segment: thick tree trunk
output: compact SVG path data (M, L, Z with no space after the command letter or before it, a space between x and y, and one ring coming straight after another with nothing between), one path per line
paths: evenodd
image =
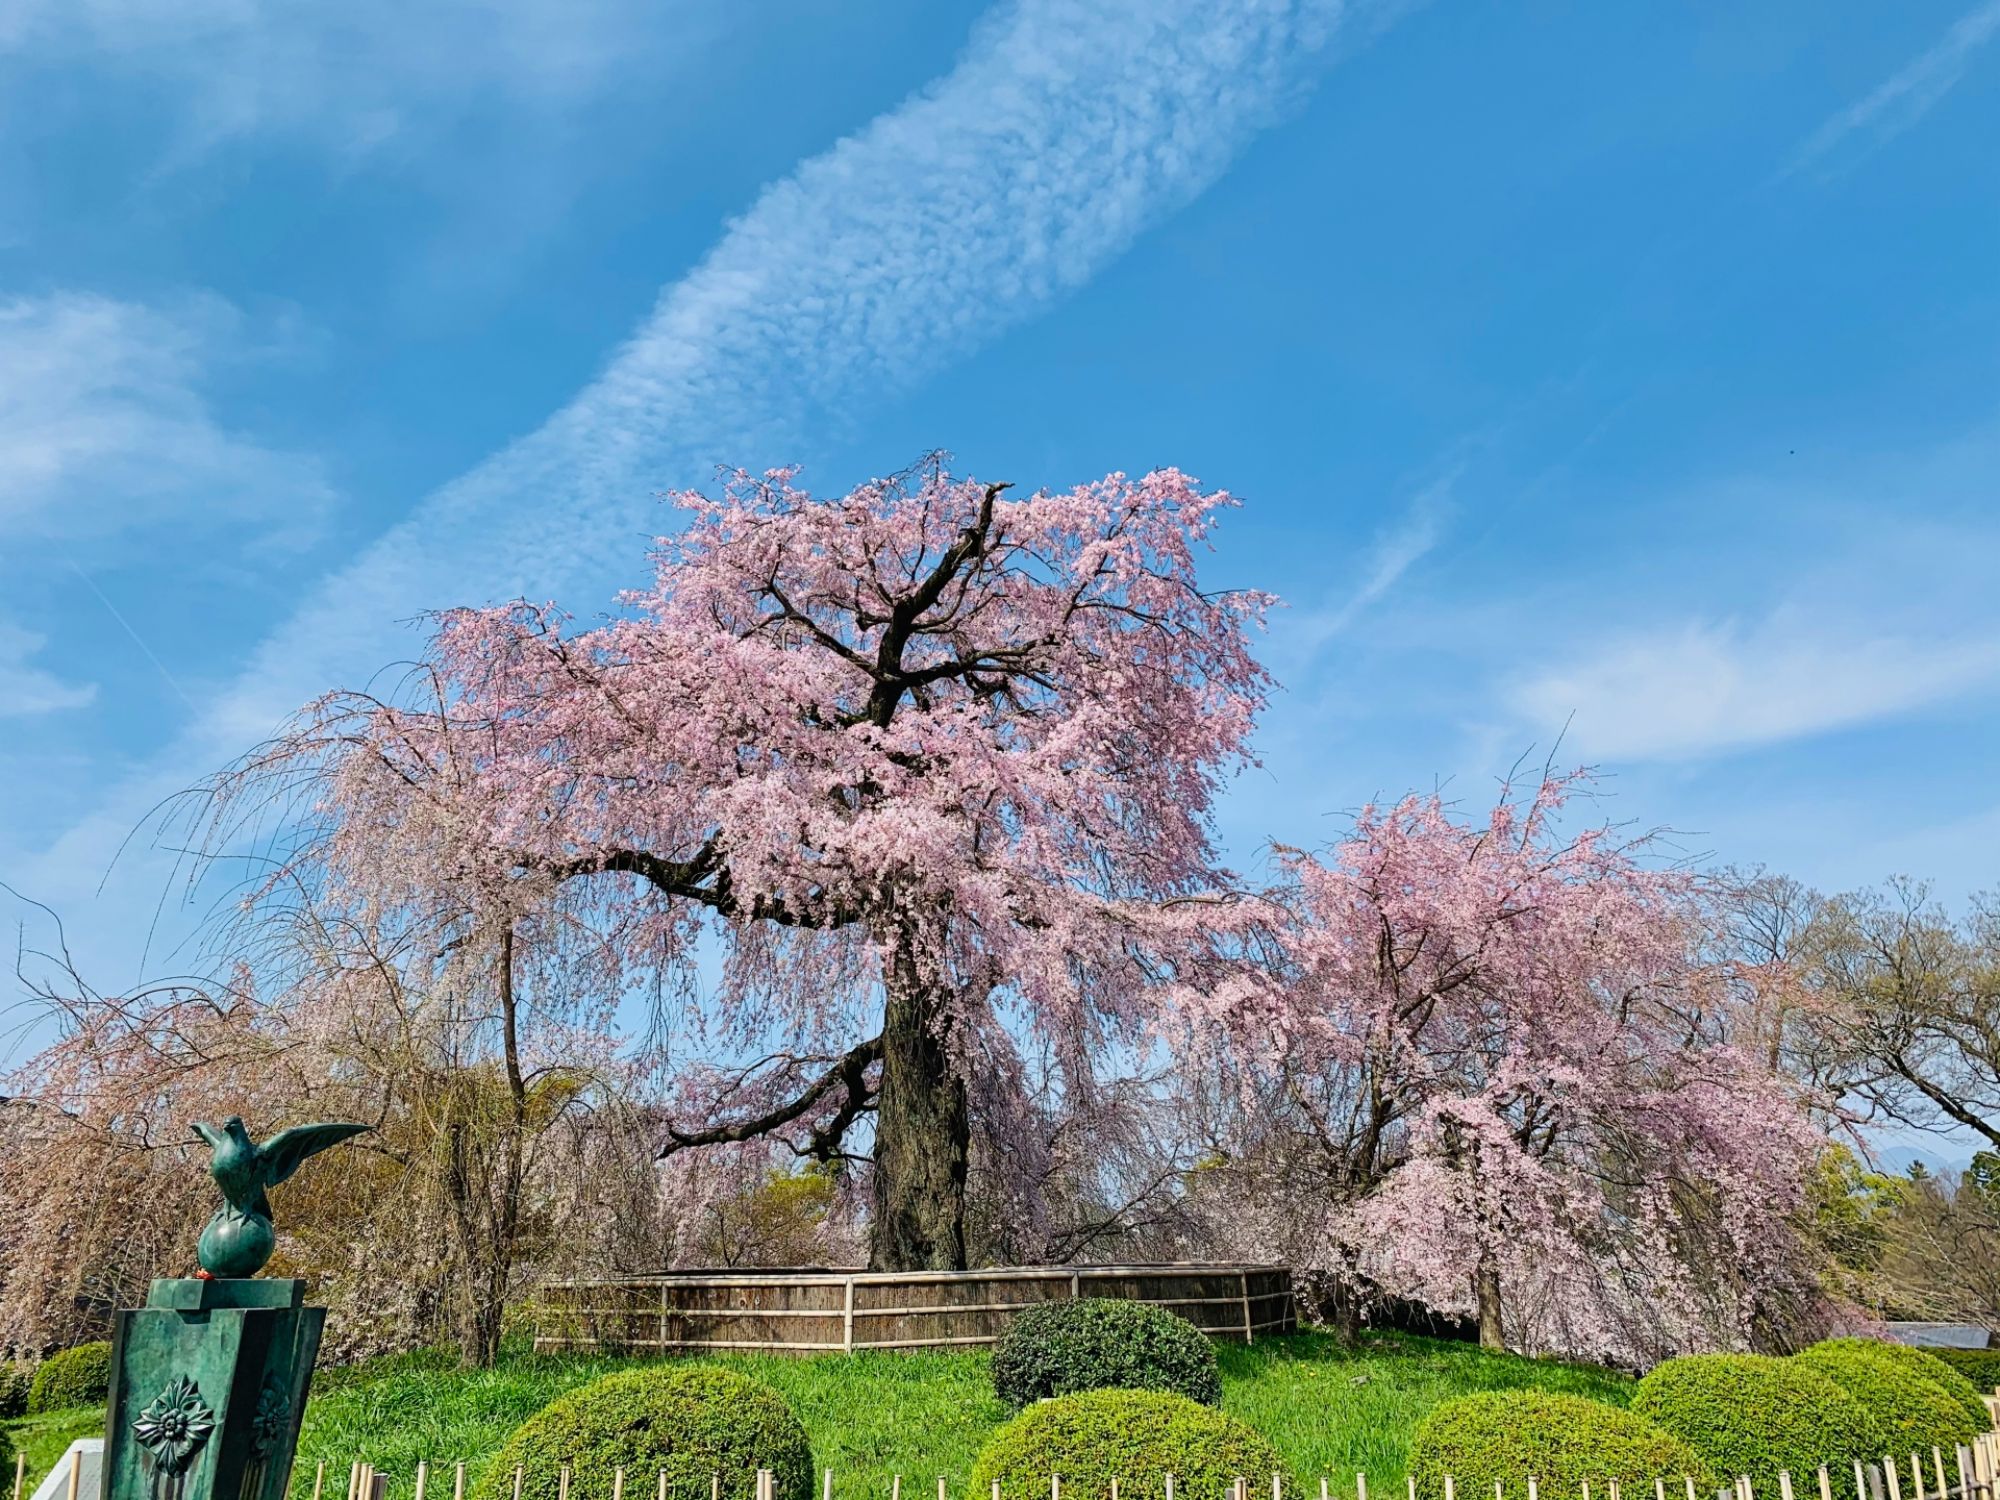
M1483 1256L1475 1273L1475 1281L1480 1343L1483 1349L1502 1351L1506 1348L1504 1333L1500 1279L1497 1265L1489 1253Z
M884 973L885 1007L881 1077L877 1103L870 1266L878 1270L961 1270L966 1268L965 1201L970 1135L966 1088L949 1060L947 993L918 957L906 930L896 935Z

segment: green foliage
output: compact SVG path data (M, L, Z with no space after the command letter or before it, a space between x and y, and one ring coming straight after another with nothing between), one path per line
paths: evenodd
M106 1401L110 1382L110 1343L100 1341L81 1345L57 1353L42 1363L32 1379L26 1410L34 1414L102 1404Z
M1720 1477L1748 1476L1755 1485L1773 1484L1780 1470L1802 1474L1868 1454L1872 1420L1866 1409L1829 1378L1797 1360L1750 1355L1701 1355L1668 1360L1639 1381L1630 1409L1686 1442Z
M1875 1281L1893 1236L1896 1216L1903 1197L1904 1185L1894 1177L1869 1170L1852 1149L1836 1142L1820 1152L1806 1181L1809 1234L1826 1256L1824 1279L1833 1295L1874 1303L1877 1292Z
M1250 1425L1182 1395L1159 1391L1095 1390L1058 1397L1036 1404L995 1432L975 1462L969 1492L970 1500L989 1500L996 1492L1006 1500L1046 1500L1052 1475L1061 1476L1063 1492L1080 1500L1108 1500L1112 1479L1134 1500L1152 1500L1163 1492L1165 1475L1174 1475L1178 1492L1193 1496L1221 1495L1236 1477L1251 1478L1259 1489L1286 1468L1275 1448Z
M1827 1377L1863 1407L1869 1419L1866 1447L1868 1456L1902 1455L1967 1442L1987 1424L1971 1417L1958 1398L1906 1358L1919 1352L1868 1339L1836 1339L1817 1344L1793 1357L1793 1362Z
M1649 1488L1656 1476L1673 1480L1677 1491L1690 1476L1701 1490L1710 1489L1716 1477L1687 1443L1628 1410L1572 1395L1529 1390L1479 1393L1439 1403L1419 1424L1411 1440L1409 1469L1424 1500L1442 1500L1446 1475L1454 1478L1457 1492L1472 1496L1491 1494L1497 1482L1514 1487L1532 1475L1543 1493L1577 1495L1587 1483L1607 1494L1612 1481L1635 1493Z
M1019 1315L1001 1338L993 1354L992 1375L995 1394L1014 1411L1040 1400L1082 1391L1109 1388L1170 1391L1212 1406L1221 1399L1221 1386L1213 1343L1188 1321L1158 1307L1120 1299L1090 1298L1038 1305Z
M102 1409L84 1408L25 1417L0 1425L18 1458L25 1461L24 1494L30 1493L48 1474L73 1442L79 1437L102 1437L106 1431ZM12 1473L9 1469L5 1479L11 1483Z
M1439 1401L1482 1390L1550 1389L1623 1405L1636 1387L1629 1377L1601 1368L1485 1351L1470 1343L1371 1333L1351 1348L1323 1332L1304 1333L1216 1347L1224 1392L1222 1408L1267 1435L1290 1471L1307 1479L1366 1471L1372 1496L1402 1493L1409 1436ZM983 1444L1010 1414L992 1394L989 1357L981 1352L871 1351L806 1359L744 1354L704 1361L755 1377L779 1392L806 1426L818 1465L836 1471L838 1492L888 1494L887 1476L948 1476L956 1498ZM339 1390L316 1387L306 1412L292 1497L309 1500L315 1464L323 1459L333 1475L364 1455L385 1472L408 1476L419 1462L463 1458L475 1486L513 1430L553 1400L609 1373L642 1366L639 1358L540 1355L511 1345L494 1369L409 1370L376 1379L368 1367L401 1365L405 1355L364 1362ZM651 1500L628 1475L628 1499Z
M0 1421L21 1417L26 1414L31 1382L31 1371L28 1366L14 1362L0 1361Z
M1853 1348L1873 1357L1889 1361L1913 1376L1940 1385L1973 1423L1975 1432L1987 1431L1992 1425L1991 1416L1978 1390L1968 1378L1929 1350L1899 1343L1864 1339L1827 1340L1814 1348Z
M316 1369L312 1378L311 1393L316 1395L363 1386L409 1374L434 1373L458 1368L462 1362L456 1351L438 1347L421 1347L379 1356L349 1364L323 1366Z
M511 1494L514 1468L523 1469L522 1500L551 1500L559 1494L561 1468L569 1465L575 1494L609 1494L617 1468L650 1477L665 1469L669 1495L689 1500L710 1495L711 1476L720 1474L723 1495L742 1500L755 1496L757 1469L772 1470L777 1500L814 1500L814 1461L806 1431L785 1401L767 1385L731 1371L700 1365L651 1365L604 1376L557 1399L519 1427L497 1453L475 1487L474 1500L498 1500Z
M1979 1393L1990 1394L2000 1387L2000 1348L1980 1349L1933 1348L1925 1351L1963 1376Z
M0 1428L0 1473L11 1478L15 1457L9 1434L4 1428Z

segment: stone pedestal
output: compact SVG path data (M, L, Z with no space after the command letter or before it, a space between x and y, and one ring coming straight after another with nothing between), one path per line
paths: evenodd
M302 1306L304 1283L293 1279L155 1280L146 1307L117 1315L101 1500L283 1500L290 1476L298 1432L326 1310Z

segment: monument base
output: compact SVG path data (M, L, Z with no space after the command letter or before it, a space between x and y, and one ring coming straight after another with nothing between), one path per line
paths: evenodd
M247 1279L162 1279L154 1282L145 1308L119 1312L114 1327L112 1372L100 1500L284 1500L301 1418L326 1311L304 1306L302 1280Z

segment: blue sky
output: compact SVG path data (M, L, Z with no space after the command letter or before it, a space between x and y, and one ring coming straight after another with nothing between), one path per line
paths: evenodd
M1209 576L1283 594L1267 653L1286 686L1222 827L1245 863L1266 838L1315 843L1366 798L1446 781L1473 802L1525 751L1601 766L1616 818L1677 829L1685 849L1839 888L1911 872L1955 899L1995 882L2000 787L2000 0L1709 6L1448 0L1022 0L985 7L916 0L458 0L279 6L262 0L0 0L0 879L58 909L101 985L132 978L167 877L163 856L118 847L159 798L245 749L300 700L414 651L417 610L531 593L593 614L638 574L661 488L702 480L715 462L800 462L828 490L945 446L978 475L1051 486L1170 462L1242 495Z

